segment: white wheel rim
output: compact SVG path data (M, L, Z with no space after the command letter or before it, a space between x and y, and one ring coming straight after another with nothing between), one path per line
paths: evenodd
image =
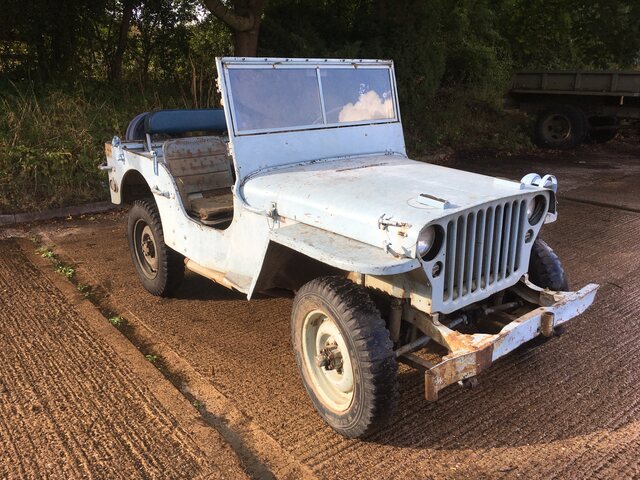
M133 235L134 249L136 257L144 275L150 279L154 279L158 273L158 248L153 231L149 225L144 220L140 219L134 224Z
M326 314L318 309L306 314L302 329L302 346L305 368L308 373L314 389L324 404L333 411L342 412L348 409L353 399L354 387L353 371L351 361L346 343L336 323ZM315 359L319 356L325 358L330 358L338 364L338 369L331 366L318 366Z

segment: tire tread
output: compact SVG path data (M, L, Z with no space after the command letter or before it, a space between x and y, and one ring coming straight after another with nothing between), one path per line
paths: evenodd
M549 245L541 239L537 238L534 243L532 249L529 267L529 273L531 281L539 287L546 288L557 291L569 291L569 285L567 277L563 267L557 255Z
M386 423L395 409L398 397L397 364L390 336L385 324L376 306L364 287L357 285L342 277L320 277L304 285L297 293L296 300L310 293L321 296L336 309L349 333L358 357L358 362L364 382L365 398L358 421L348 428L339 429L332 425L340 433L346 437L357 438L368 435ZM292 318L292 328L295 323Z
M147 281L140 275L141 280L146 289L155 296L166 297L172 295L179 287L184 277L184 257L179 253L173 250L165 244L161 220L155 201L152 198L135 200L130 212L129 223L129 229L131 230L132 217L138 214L138 219L144 211L150 220L149 225L157 237L157 248L164 250L164 254L159 255L159 263L158 268L159 274L162 273L156 282ZM132 236L130 231L129 238L132 259L137 269ZM143 211L138 213L138 209Z

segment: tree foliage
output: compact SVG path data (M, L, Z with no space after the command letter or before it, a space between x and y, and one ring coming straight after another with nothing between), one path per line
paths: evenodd
M95 168L102 160L103 142L115 133L122 134L129 119L139 112L156 108L202 108L219 106L214 57L231 54L288 57L390 58L394 60L408 145L413 154L435 145L456 147L507 148L526 142L527 131L502 111L502 98L514 69L625 69L640 68L640 0L61 0L4 0L0 24L0 152L0 209L31 208L81 201L102 196L102 181Z
M631 68L638 64L640 47L640 0L270 0L66 0L62 2L5 0L0 25L0 72L12 78L30 78L39 82L88 78L116 82L157 80L191 82L195 57L194 46L210 41L209 57L230 53L233 48L241 55L387 57L396 60L401 87L418 99L433 93L441 86L496 82L517 68ZM237 39L244 34L257 38L261 39L255 47Z

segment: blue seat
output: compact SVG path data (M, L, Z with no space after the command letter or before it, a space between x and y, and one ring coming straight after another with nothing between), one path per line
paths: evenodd
M191 110L162 110L142 113L136 116L129 125L127 129L126 136L126 141L140 141L145 139L146 134L159 134L178 135L191 132L217 132L221 133L227 131L226 122L223 109L193 109Z

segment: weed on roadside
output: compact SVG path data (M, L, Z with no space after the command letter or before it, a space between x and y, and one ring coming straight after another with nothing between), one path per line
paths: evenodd
M51 247L45 246L41 246L36 249L36 251L41 257L51 261L53 265L56 272L61 274L65 276L69 279L73 278L75 274L75 269L72 265L65 264L59 260L57 256ZM83 293L89 288L85 285L82 291L79 287L78 289Z
M124 318L120 316L113 316L109 318L109 322L114 326L117 327L122 327L126 322Z
M158 356L153 354L145 354L145 359L151 363L154 364L159 360Z
M82 294L83 294L85 298L89 298L91 295L91 287L88 285L78 282L76 285L76 289Z
M41 246L36 249L36 253L40 254L41 257L44 258L51 260L55 259L55 254L51 248L52 247L42 246Z
M204 407L204 403L196 399L197 400L194 400L192 404L194 408L195 408L198 410L202 409Z
M66 265L58 262L56 266L55 267L55 271L65 276L69 279L73 277L75 273L75 269L69 265Z

